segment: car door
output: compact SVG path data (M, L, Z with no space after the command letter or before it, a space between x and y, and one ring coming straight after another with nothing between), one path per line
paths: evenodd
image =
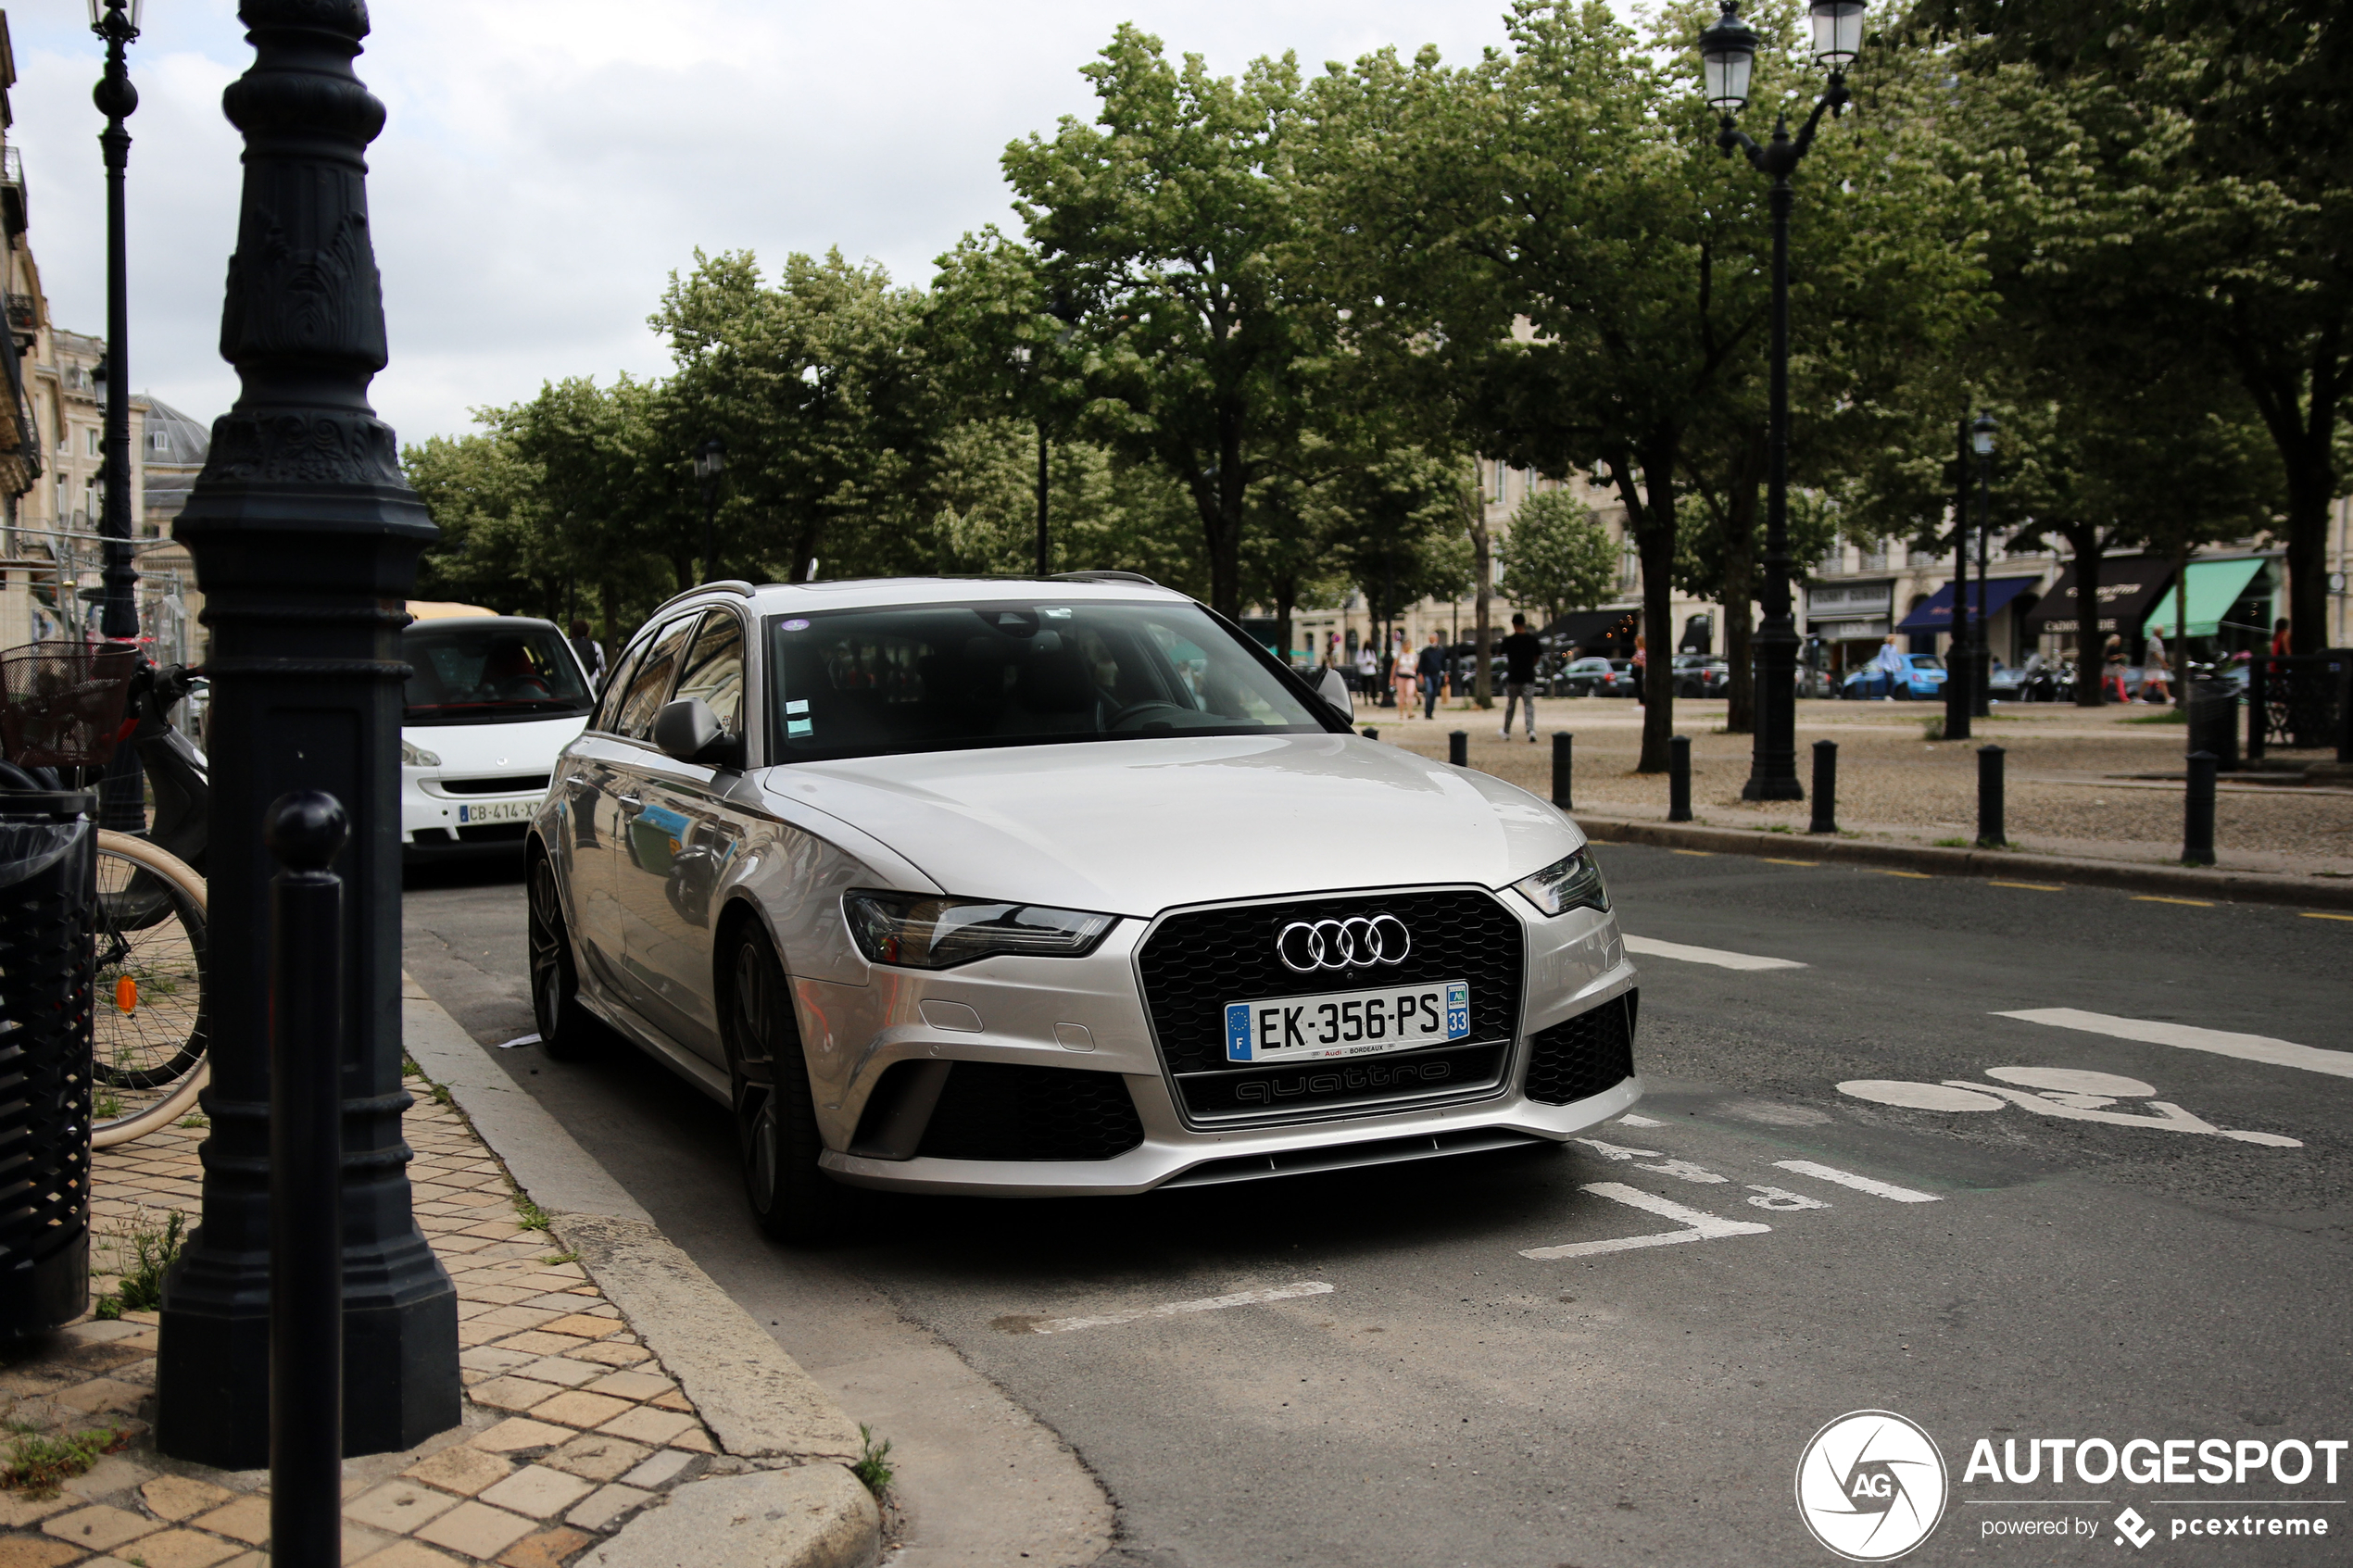
M583 822L575 833L594 841L600 874L587 880L576 900L588 906L582 919L584 941L598 954L601 975L629 1007L643 1011L643 988L633 980L626 960L626 901L633 861L644 835L638 830L646 758L651 755L650 734L653 719L674 683L679 657L699 616L692 613L663 623L641 646L633 663L616 673L614 712L606 729L575 749L576 763L565 781L582 805Z
M643 1010L673 1039L719 1066L725 1065L714 997L712 958L713 894L742 843L749 822L724 797L740 771L674 759L648 750L633 771L639 806L631 831L633 854L616 861L626 970L644 997ZM709 705L731 740L744 737L747 633L742 619L726 608L709 610L678 662L679 672L668 701L698 696Z
M651 639L639 638L617 658L586 727L559 758L555 786L561 803L559 831L562 843L551 847L561 867L570 904L569 923L584 961L600 984L609 983L619 963L619 923L614 911L610 859L612 733L635 668Z

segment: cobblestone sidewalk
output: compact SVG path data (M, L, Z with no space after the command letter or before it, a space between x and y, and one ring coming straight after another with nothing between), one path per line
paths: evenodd
M558 1568L591 1549L648 1504L689 1480L756 1468L723 1452L673 1378L517 1195L503 1167L428 1083L411 1079L417 1103L407 1117L417 1219L458 1286L465 1400L463 1424L407 1453L370 1456L346 1462L344 1562L390 1568L497 1562L506 1568ZM0 1417L10 1429L0 1460L12 1461L39 1439L113 1429L123 1446L45 1498L20 1486L0 1491L0 1568L265 1568L268 1528L267 1471L223 1473L159 1457L151 1445L157 1314L133 1311L114 1321L85 1319L49 1339L0 1355ZM131 1267L132 1236L160 1232L170 1210L197 1217L201 1129L182 1124L94 1156L94 1268ZM117 1276L94 1278L94 1298L120 1288Z

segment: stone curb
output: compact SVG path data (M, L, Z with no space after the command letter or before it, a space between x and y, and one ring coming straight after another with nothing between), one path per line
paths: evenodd
M551 1227L678 1384L726 1453L747 1459L794 1461L799 1468L690 1484L627 1526L595 1556L607 1568L689 1561L702 1568L856 1568L879 1559L881 1519L871 1494L845 1467L862 1449L857 1425L766 1332L658 1229L639 1204L435 1002L404 975L403 1017L405 1050L429 1079L445 1087L527 1197L549 1215ZM707 1500L705 1489L771 1477L759 1501L757 1529L711 1531L703 1514L733 1505ZM668 1544L673 1526L693 1537L691 1543Z
M2353 909L2353 880L2325 883L2262 873L2120 862L2001 851L1903 845L1813 835L1592 817L1572 810L1569 814L1594 841L1891 867L1946 875L2040 878L2071 884L2162 895L2337 909Z

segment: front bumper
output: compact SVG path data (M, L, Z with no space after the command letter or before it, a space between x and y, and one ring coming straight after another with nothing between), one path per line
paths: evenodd
M1522 1006L1501 1078L1490 1087L1406 1103L1337 1105L1313 1118L1239 1123L1185 1113L1148 1023L1133 962L1147 922L1126 922L1088 960L993 960L937 973L875 970L868 986L796 981L805 1043L810 1047L826 1145L820 1165L844 1183L889 1190L993 1196L1114 1196L1564 1140L1628 1110L1642 1094L1637 1075L1563 1105L1531 1100L1527 1093L1531 1038L1603 1007L1615 1007L1636 983L1614 917L1582 910L1547 920L1507 900L1525 941ZM883 1158L849 1152L869 1095L894 1064L941 1060L1117 1073L1135 1109L1142 1140L1111 1158L1089 1160Z
M404 854L415 858L517 852L522 848L531 817L546 795L544 786L523 794L447 794L433 771L403 767L400 795L401 841ZM486 813L498 819L482 823L468 819Z

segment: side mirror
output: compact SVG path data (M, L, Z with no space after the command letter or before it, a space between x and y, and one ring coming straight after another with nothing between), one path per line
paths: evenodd
M674 759L723 766L740 766L741 757L740 743L729 739L708 703L698 696L670 701L659 710L651 731L656 747Z
M1338 670L1326 668L1316 683L1316 695L1345 720L1353 724L1354 714L1353 699L1347 682Z

